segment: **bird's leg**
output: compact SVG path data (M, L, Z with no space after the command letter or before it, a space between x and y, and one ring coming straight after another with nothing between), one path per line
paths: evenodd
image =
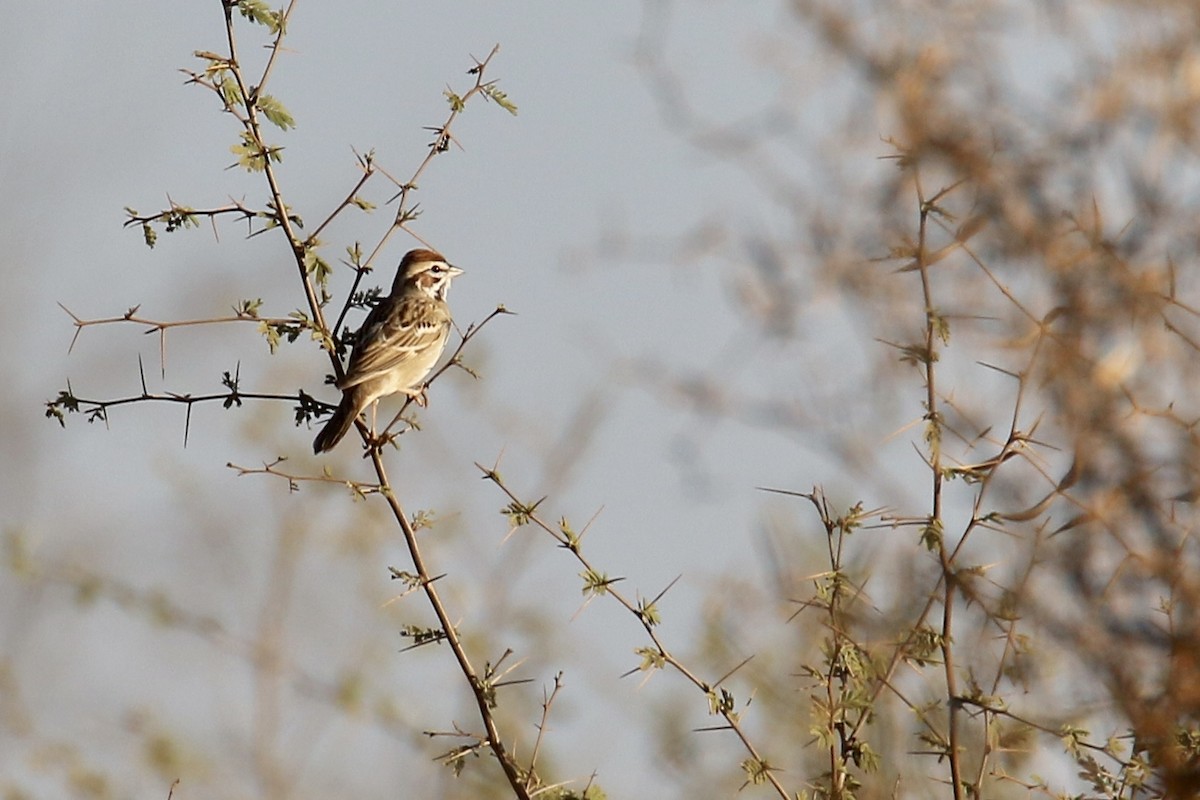
M371 403L370 421L367 439L366 449L368 454L373 451L378 449L382 444L386 442L388 437L379 435L377 425L377 412L380 401L376 400ZM364 412L364 421L366 416Z

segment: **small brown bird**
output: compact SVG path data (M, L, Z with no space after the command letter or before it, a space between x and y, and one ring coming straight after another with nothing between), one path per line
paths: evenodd
M359 331L345 375L335 385L344 392L339 406L314 440L313 447L316 454L331 450L347 433L360 413L378 399L397 393L404 393L420 401L424 380L442 354L452 325L446 298L452 279L464 271L449 264L443 256L431 250L416 249L407 253L401 261L390 294L381 300L368 315Z

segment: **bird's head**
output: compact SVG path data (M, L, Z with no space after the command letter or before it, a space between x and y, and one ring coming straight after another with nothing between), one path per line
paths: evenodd
M434 251L425 249L415 249L408 252L401 261L391 292L396 294L412 286L439 300L445 300L451 282L454 277L463 274L462 270L448 263L444 256Z

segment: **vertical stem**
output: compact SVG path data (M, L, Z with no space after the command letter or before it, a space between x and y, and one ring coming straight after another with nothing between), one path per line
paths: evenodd
M234 5L227 1L223 3L231 63L231 72L238 85L247 114L245 125L262 153L264 174L267 180L276 220L286 237L293 252L314 324L317 330L327 330L319 299L308 276L305 261L305 245L298 237L288 215L277 179L266 151L256 104L259 87L247 87L241 68L234 30L233 11ZM286 20L295 1L293 0L283 15ZM336 354L330 351L331 358L337 363ZM280 44L276 41L276 51Z
M484 685L473 668L462 644L436 589L419 547L415 531L396 496L387 476L385 466L379 450L373 447L370 454L372 462L380 483L381 491L401 528L416 571L420 578L423 589L462 673L466 676L487 733L487 743L503 770L508 781L516 796L522 800L530 800L530 795L524 779L511 756L507 752L498 730Z
M933 301L926 252L928 218L931 208L924 195L921 185L919 172L913 173L920 206L917 256L925 307L925 349L926 417L928 425L929 457L932 474L932 502L929 523L938 527L938 553L943 575L943 615L941 633L941 647L948 700L948 755L954 800L962 800L963 792L959 754L958 718L959 704L953 648L951 643L954 601L956 589L952 566L953 560L945 545L942 518L941 420L937 402L935 362L935 347L939 337L937 312Z
M401 529L423 589L462 672L469 684L486 731L487 743L502 768L515 796L521 800L530 800L528 782L504 746L492 712L488 688L473 668L424 562L414 530L389 482L379 448L373 447L370 454L381 489ZM287 211L263 136L257 106L258 94L262 86L247 86L238 55L233 16L234 0L222 0L230 55L230 71L236 82L247 114L243 124L263 158L263 172L268 184L276 222L286 237L295 259L315 329L333 335L326 325L322 309L306 265L309 242L299 238ZM431 161L437 150L431 150L403 191L407 195L415 186L415 180ZM275 41L271 57L263 74L263 83L271 71L283 37L282 28ZM463 100L483 91L482 74L486 60L476 66L477 82ZM399 215L384 237L384 242L403 225L403 215ZM334 348L329 348L329 354L335 370L340 376L342 368ZM440 132L447 137L450 124L461 110L455 109ZM296 1L291 0L282 16L285 23ZM498 51L494 48L488 60Z

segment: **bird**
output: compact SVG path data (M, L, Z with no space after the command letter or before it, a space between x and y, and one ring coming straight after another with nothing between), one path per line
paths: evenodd
M403 392L424 406L424 380L441 356L453 324L446 299L452 279L464 271L450 264L442 254L426 249L414 249L405 254L398 268L390 293L371 310L359 331L344 376L334 384L344 392L340 404L313 441L314 454L332 450L348 432L360 414L377 399Z

